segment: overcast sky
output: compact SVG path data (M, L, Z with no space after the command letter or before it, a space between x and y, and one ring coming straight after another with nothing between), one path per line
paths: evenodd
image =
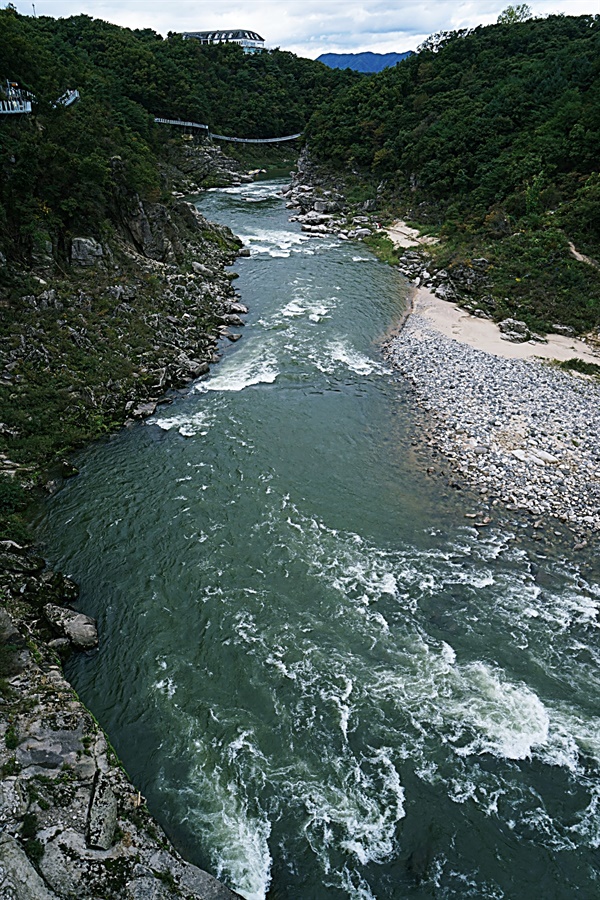
M324 52L384 52L413 50L431 33L497 22L498 14L509 5L516 5L514 0L179 0L172 2L161 0L35 0L36 15L66 17L82 13L131 28L150 28L166 36L168 32L215 29L244 28L256 31L264 38L268 46L289 50L299 55L314 58ZM529 5L536 17L559 12L569 15L600 14L600 0L530 0ZM19 12L28 15L33 13L33 4L27 0L12 0Z

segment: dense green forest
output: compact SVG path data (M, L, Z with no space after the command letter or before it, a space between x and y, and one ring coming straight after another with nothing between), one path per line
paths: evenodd
M600 323L600 282L597 270L574 259L569 252L569 240L584 254L600 259L600 16L551 17L431 36L419 53L392 68L356 83L313 116L307 130L312 157L335 172L346 171L366 189L421 224L428 224L445 238L439 261L445 265L484 253L491 261L500 314L517 313L540 330L562 320L582 331Z
M78 232L99 235L103 224L111 219L118 156L118 179L146 199L160 199L166 190L159 165L168 134L153 122L154 115L199 120L220 133L261 138L306 129L311 158L347 183L349 197L376 197L382 217L402 214L445 238L437 251L439 265L452 268L483 254L489 261L489 310L494 316L517 315L539 331L561 321L583 331L600 324L600 272L574 259L569 245L596 261L600 256L600 16L553 16L431 36L417 54L372 77L339 70L277 50L248 56L235 44L205 46L172 33L166 40L149 30L130 31L84 15L62 19L23 17L10 7L0 11L0 79L12 78L35 96L33 116L5 117L0 122L0 253L30 265L50 243L56 260L68 258L69 239ZM65 89L77 87L82 101L67 110L55 102Z
M121 156L123 177L128 187L156 200L162 188L157 163L167 133L153 122L154 116L188 119L205 124L218 133L257 138L301 132L313 111L345 85L361 77L353 73L333 71L322 64L277 50L246 56L237 44L204 46L173 33L166 39L149 30L128 30L84 15L63 19L23 17L10 6L0 11L0 85L10 78L35 96L33 116L0 116L0 252L30 261L38 245L51 240L59 255L71 234L83 228L94 234L110 212L112 183L111 158ZM67 88L78 88L82 101L67 109L54 104Z

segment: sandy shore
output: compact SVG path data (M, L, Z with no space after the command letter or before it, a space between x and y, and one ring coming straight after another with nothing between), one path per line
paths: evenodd
M433 237L425 236L421 236L417 229L412 228L403 221L400 219L384 230L396 248L407 248L437 243L438 239Z
M590 342L554 334L547 335L545 341L528 341L521 343L513 343L504 339L497 325L490 320L472 316L458 305L439 298L429 288L417 287L412 297L412 310L438 332L459 342L493 355L509 359L528 359L536 357L543 359L562 361L575 358L600 365L600 341ZM435 242L435 238L421 237L418 231L400 220L385 230L396 248L422 247Z
M581 340L552 334L546 342L512 343L502 339L500 330L492 321L472 316L455 304L438 298L428 288L414 288L411 308L398 333L385 343L383 352L413 385L418 405L428 412L427 445L442 454L455 473L476 487L492 521L494 507L498 504L531 513L534 530L548 527L558 519L574 530L576 546L592 542L600 529L600 385L591 379L561 370L548 361L578 358L600 364L600 351ZM400 239L418 241L404 229L399 232Z
M504 339L497 325L490 320L474 317L457 305L436 297L428 288L416 288L412 300L414 313L418 314L435 330L448 337L490 354L508 359L527 359L536 358L562 361L575 358L600 365L600 341L596 347L582 340L553 334L548 335L545 342L531 340L523 343L512 343Z

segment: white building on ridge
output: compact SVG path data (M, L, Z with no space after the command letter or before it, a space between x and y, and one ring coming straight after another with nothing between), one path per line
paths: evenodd
M242 47L245 53L254 53L265 49L265 42L263 38L255 32L247 30L224 30L220 31L184 32L183 35L184 40L193 39L199 40L203 44L212 44L228 42L236 43Z

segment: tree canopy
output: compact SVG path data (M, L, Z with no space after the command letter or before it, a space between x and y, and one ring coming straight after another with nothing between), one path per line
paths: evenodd
M542 262L568 253L569 239L598 261L600 257L600 183L598 155L600 144L600 16L548 17L434 35L415 54L392 68L355 83L313 114L307 132L312 155L331 170L349 172L372 185L372 193L394 199L417 219L443 228L446 234L482 235L497 239L496 254L501 254L500 239L506 237L507 257L518 258L516 234L540 233L537 260L541 306L543 269L546 265L546 280L558 267ZM581 298L579 328L596 321L600 315L600 303ZM533 282L516 272L509 292L525 294ZM567 278L559 292L564 301L567 294L591 289Z
M532 11L528 4L518 4L515 6L509 6L503 11L502 11L497 20L497 24L512 24L516 22L522 22L532 18Z
M161 189L157 160L164 135L154 123L154 116L191 120L205 124L218 133L258 139L301 132L313 111L348 83L362 77L355 73L333 70L320 63L277 50L247 56L237 44L205 45L172 33L165 39L150 30L129 30L83 15L62 19L20 16L13 7L0 10L0 85L8 78L35 96L33 116L0 116L0 250L28 259L39 244L51 239L60 246L73 230L99 223L110 212L111 158L119 156L128 186L146 196L156 197ZM55 103L67 88L78 88L81 101L67 109Z

